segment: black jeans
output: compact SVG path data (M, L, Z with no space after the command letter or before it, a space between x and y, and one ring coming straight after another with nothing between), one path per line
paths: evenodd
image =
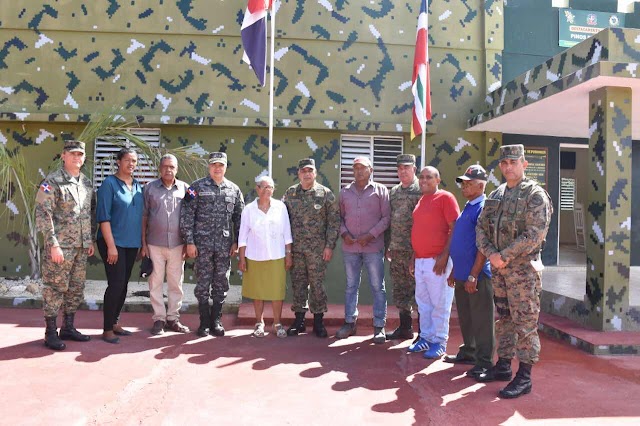
M112 331L114 324L118 323L120 312L124 304L128 288L128 284L137 255L139 248L125 248L116 246L118 253L118 261L114 264L107 264L107 246L104 239L97 239L98 250L102 258L104 265L108 283L104 296L103 314L104 316L104 331Z

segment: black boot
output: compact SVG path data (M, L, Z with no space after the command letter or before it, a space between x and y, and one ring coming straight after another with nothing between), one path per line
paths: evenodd
M221 322L222 311L223 303L219 302L213 301L213 304L211 308L211 318L210 333L215 336L221 337L225 335L225 330Z
M487 372L481 374L476 377L476 381L481 382L491 382L496 380L501 381L510 381L512 377L511 363L510 359L503 358L499 358L495 366L487 370Z
M323 323L323 319L324 315L323 313L318 313L320 314L314 314L314 321L313 330L315 333L317 337L324 338L328 337L328 333ZM304 322L304 317L303 320Z
M528 364L520 362L518 371L514 379L503 389L499 391L499 396L506 399L512 399L530 393L532 389L531 374L532 364Z
M211 320L209 304L207 303L199 303L198 309L199 307L200 324L197 330L196 334L201 337L205 337L209 335L209 328Z
M63 340L71 340L81 342L85 342L91 340L90 336L80 333L74 326L74 321L75 313L65 313L63 326L61 327L59 337Z
M413 338L412 320L410 311L401 310L399 313L400 323L399 327L394 330L391 334L386 334L386 340L404 340Z
M287 333L288 336L295 336L301 333L306 331L305 320L305 312L295 312L295 319L291 326L288 328ZM315 317L314 319L314 330L315 328Z
M65 343L59 338L57 331L56 317L45 317L46 328L44 344L47 347L54 350L64 350L66 347Z

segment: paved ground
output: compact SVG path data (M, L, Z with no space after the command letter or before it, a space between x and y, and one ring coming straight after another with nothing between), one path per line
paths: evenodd
M167 424L274 425L290 424L335 425L383 424L387 425L608 424L640 424L640 357L596 357L542 336L542 360L534 369L534 393L516 400L501 400L495 396L502 383L480 385L462 375L468 367L426 361L419 355L406 353L407 344L375 346L369 343L371 328L360 327L358 335L343 341L316 338L310 335L280 340L271 335L263 339L252 338L249 326L235 326L236 316L226 314L223 321L230 330L224 338L198 338L194 335L169 334L153 337L148 334L149 314L125 313L122 322L138 333L123 339L121 345L110 345L96 338L88 343L69 343L66 351L54 353L42 346L43 326L39 310L0 308L0 368L2 396L0 418L3 424L38 425L76 424L145 425ZM101 312L80 311L77 323L80 329L95 336L100 333ZM453 320L450 349L460 344L460 331ZM198 317L188 314L182 317L186 324L195 329Z

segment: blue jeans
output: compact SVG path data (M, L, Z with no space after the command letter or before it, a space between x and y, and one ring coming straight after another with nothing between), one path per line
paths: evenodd
M373 309L373 327L385 327L387 305L385 284L384 279L384 250L381 251L373 253L357 253L343 252L344 263L347 281L345 296L345 322L350 323L354 323L358 316L358 312L357 307L362 268L363 264L366 268L368 273L370 287L374 298Z

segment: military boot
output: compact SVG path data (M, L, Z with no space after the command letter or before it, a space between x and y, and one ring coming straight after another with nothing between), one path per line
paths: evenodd
M225 330L222 324L221 320L223 303L214 301L211 310L211 317L210 334L216 336L221 337L225 335Z
M325 338L328 337L328 333L323 323L323 319L324 315L323 313L317 313L319 314L314 314L314 321L313 330L316 336L321 338ZM303 323L304 321L304 316L303 318Z
M210 311L208 303L199 303L198 309L199 309L200 324L197 330L196 334L201 337L205 337L209 335L209 330L211 319Z
M64 313L64 320L62 328L61 326L59 337L63 340L71 340L81 342L85 342L91 340L90 336L80 333L74 326L74 321L75 313Z
M401 310L399 314L400 322L399 327L394 330L391 334L386 334L386 340L404 340L409 339L413 337L412 320L410 311Z
M305 320L305 312L295 312L295 319L291 326L287 330L287 336L295 336L301 333L306 331ZM315 316L314 318L314 332L315 330Z
M499 391L499 396L506 399L512 399L530 393L532 389L531 374L532 364L520 362L518 371L515 377L506 387Z
M45 317L46 328L44 344L47 347L54 350L64 350L66 347L65 343L59 338L57 331L56 317Z
M476 381L481 382L491 382L496 380L501 381L510 381L512 377L511 363L510 359L503 358L499 358L495 366L487 370L487 372L481 374L476 377Z

